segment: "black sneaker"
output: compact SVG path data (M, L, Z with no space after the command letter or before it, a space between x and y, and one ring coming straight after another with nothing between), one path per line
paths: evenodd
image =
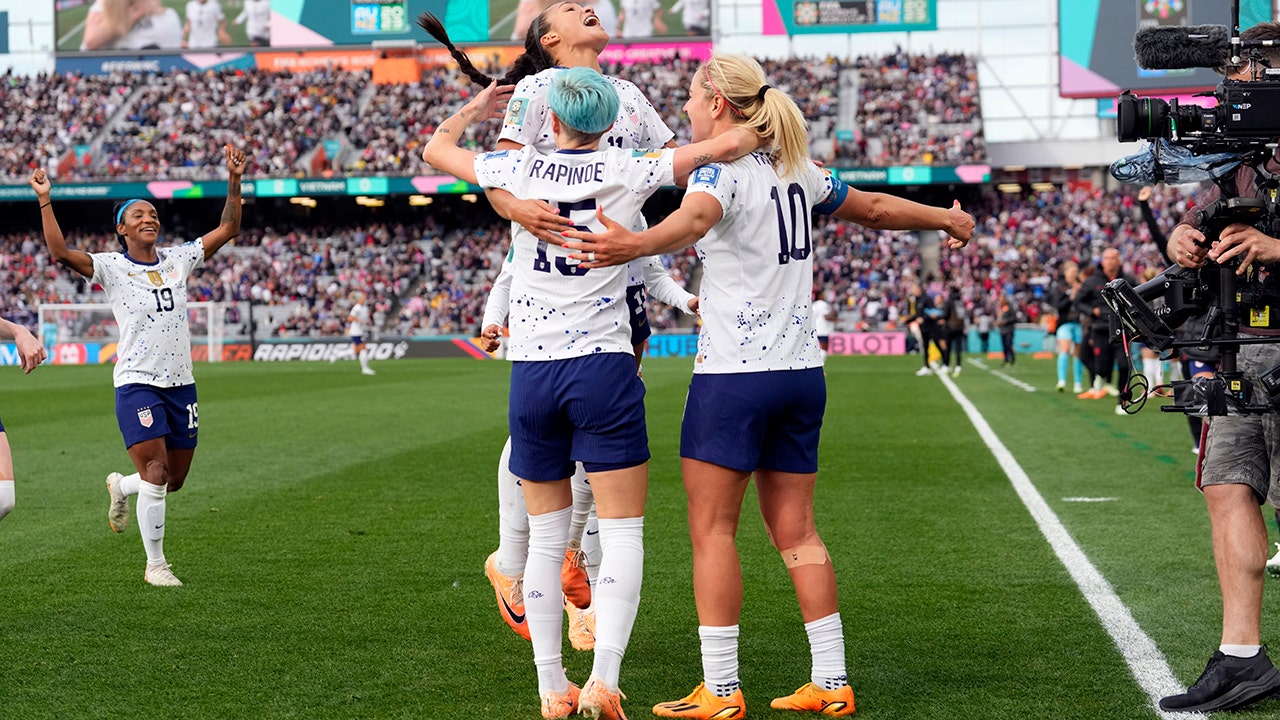
M1264 647L1254 657L1242 658L1226 655L1219 651L1215 651L1202 674L1186 693L1162 698L1159 702L1160 708L1167 711L1198 712L1239 709L1269 696L1280 688L1280 670L1275 669L1266 652Z

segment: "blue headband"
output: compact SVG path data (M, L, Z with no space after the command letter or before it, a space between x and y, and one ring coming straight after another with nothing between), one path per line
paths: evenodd
M136 198L127 200L119 209L116 216L116 225L121 224L124 212L131 204L138 202L143 202L144 200Z

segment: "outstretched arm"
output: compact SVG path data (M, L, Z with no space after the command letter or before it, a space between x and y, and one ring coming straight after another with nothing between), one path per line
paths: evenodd
M210 258L224 245L238 235L240 227L242 210L241 187L241 178L245 165L245 157L244 153L228 144L224 146L226 157L226 164L229 174L227 196L219 226L214 230L203 235L204 257L206 261Z
M961 209L958 200L949 208L942 208L925 205L885 193L863 192L850 188L847 195L833 214L841 219L857 223L872 229L901 230L937 230L945 232L952 238L947 245L952 249L958 249L967 245L975 226L974 218Z
M475 120L501 117L503 109L515 86L498 86L496 81L475 96L458 111L439 125L423 149L423 160L435 168L473 184L478 182L474 168L476 152L462 148L457 145L465 129Z
M44 361L47 356L44 346L34 337L27 328L19 324L0 318L0 337L14 338L20 358L21 368L28 374Z
M725 162L738 159L756 150L760 144L760 139L755 133L741 126L735 127L710 139L676 148L674 158L673 173L676 179L685 179L697 167L712 162Z
M51 183L44 168L37 168L30 177L30 185L35 190L40 206L44 238L52 259L59 264L67 267L85 277L92 277L94 273L93 261L88 253L68 248L55 216L50 198L51 190Z
M570 257L583 261L581 267L590 268L620 265L642 256L666 254L694 244L719 222L724 213L720 202L706 193L692 193L685 196L680 207L659 224L640 233L633 233L605 215L602 208L597 210L597 218L606 227L603 233L589 233L573 230L565 231L562 235L575 241L564 243L565 248L575 251Z

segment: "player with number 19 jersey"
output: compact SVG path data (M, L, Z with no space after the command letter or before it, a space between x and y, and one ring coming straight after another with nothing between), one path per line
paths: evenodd
M811 311L813 277L811 211L833 193L832 179L818 167L807 163L794 178L780 178L767 154L755 153L729 163L715 163L699 167L690 178L687 193L707 193L723 207L723 219L694 245L704 269L700 292L703 325L694 372L714 374L808 369L824 365Z
M542 242L517 223L512 223L513 245L509 268L512 274L508 325L511 337L507 358L514 361L559 360L606 352L633 354L626 290L629 275L625 266L585 270L568 257L570 251ZM505 150L478 155L474 164L480 186L505 189L517 197L544 200L581 229L603 230L595 214L598 206L619 217L636 217L647 198L661 186L673 184L674 150L616 150L559 151L545 155L528 146L519 150Z
M155 263L141 263L121 252L91 253L94 270L92 281L103 287L120 331L114 375L114 387L136 384L167 388L193 384L190 331L187 308L187 280L191 273L203 264L206 255L201 238L177 246L156 248L158 259Z

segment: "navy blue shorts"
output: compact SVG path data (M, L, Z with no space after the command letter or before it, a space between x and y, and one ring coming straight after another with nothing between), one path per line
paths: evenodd
M745 472L761 469L801 474L817 472L818 445L827 396L823 372L820 367L800 370L723 374L694 374L686 401L681 437L681 456Z
M5 432L5 430L2 421L0 421L0 432Z
M363 336L359 335L354 335L349 337L353 345L361 345L365 344L364 339L363 341Z
M195 384L166 388L162 388L141 384L130 384L116 388L116 415L126 448L148 440L164 437L167 448L184 449L195 449L198 441L198 410Z
M551 481L569 478L574 472L574 461L582 462L588 473L630 468L649 460L644 402L645 387L636 374L634 357L624 353L602 353L572 359L537 362L513 362L509 408L509 430L513 443L508 469L519 478L532 481Z
M642 344L652 335L651 325L648 321L645 303L646 293L643 285L636 285L627 287L626 293L631 329L631 343L633 347Z

